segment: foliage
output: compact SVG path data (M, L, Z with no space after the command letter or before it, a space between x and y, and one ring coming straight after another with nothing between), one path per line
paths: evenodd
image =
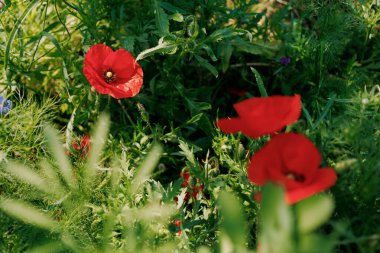
M224 252L293 252L353 252L372 253L380 251L379 218L379 151L380 59L379 8L374 1L291 0L287 1L227 0L122 0L38 1L0 0L0 95L12 100L12 108L0 118L0 252L11 252ZM303 133L314 142L325 158L320 166L335 168L338 174L337 184L328 192L289 206L284 203L282 189L272 185L259 188L247 179L248 160L270 137L252 140L241 134L223 135L215 126L216 119L234 115L232 104L249 97L279 95L301 94L302 114L300 121L284 130ZM118 100L95 92L82 73L84 57L89 48L98 42L115 49L124 48L136 58L144 71L143 87L136 97ZM70 154L70 146L91 131L91 146L88 154ZM255 202L255 193L263 191L262 203ZM185 170L189 175L188 184L183 188ZM290 62L281 61L282 57L289 58Z

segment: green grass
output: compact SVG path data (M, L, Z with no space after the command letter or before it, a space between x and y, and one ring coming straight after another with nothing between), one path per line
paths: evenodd
M9 114L0 115L0 252L175 252L257 252L258 243L262 252L300 252L376 253L380 251L379 217L380 149L380 7L370 1L291 0L287 5L280 1L171 0L163 1L149 0L13 1L5 0L0 12L0 92L13 102ZM283 203L282 190L272 186L263 187L264 196L272 200L258 204L253 197L260 188L249 182L246 169L250 158L270 137L252 140L242 134L226 135L215 127L215 119L234 115L233 104L247 97L301 94L302 98L302 115L299 121L285 130L306 134L316 145L323 155L322 166L335 168L338 174L337 184L325 193L289 207ZM134 98L118 100L94 92L82 72L84 56L88 49L96 43L103 43L115 49L123 47L137 57L145 73L142 91ZM86 156L64 154L73 143L89 132L92 139L90 153ZM195 198L185 200L186 188L181 187L182 180L180 173L185 170L189 171L194 185L204 187ZM242 97L232 94L231 89L241 89L247 92ZM290 57L290 65L281 65L280 57Z

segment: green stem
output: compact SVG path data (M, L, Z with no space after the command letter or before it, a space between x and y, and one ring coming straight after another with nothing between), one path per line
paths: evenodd
M132 119L128 113L125 106L124 105L121 101L122 100L118 100L118 102L122 108L123 110L123 112L127 118L130 122L133 127L135 128L136 126Z

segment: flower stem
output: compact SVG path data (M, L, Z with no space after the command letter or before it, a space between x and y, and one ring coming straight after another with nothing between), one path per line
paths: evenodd
M122 100L118 100L118 104L119 103L123 110L123 112L126 116L130 122L133 127L135 128L136 126L132 119L127 111L125 106L124 105L121 101Z

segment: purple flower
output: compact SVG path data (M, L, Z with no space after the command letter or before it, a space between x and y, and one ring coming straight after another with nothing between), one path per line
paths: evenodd
M290 64L291 60L289 57L281 57L279 61L281 64L286 66L286 65Z
M12 104L10 100L7 100L3 97L5 96L0 95L0 115L3 115L8 113L12 106Z

